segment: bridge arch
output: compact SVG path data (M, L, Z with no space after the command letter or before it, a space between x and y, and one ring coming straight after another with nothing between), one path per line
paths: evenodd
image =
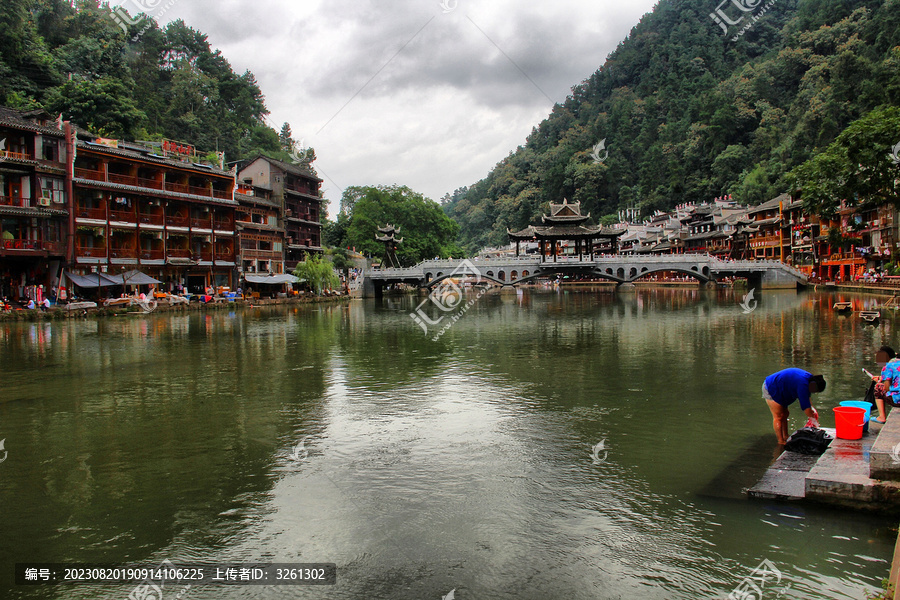
M668 265L663 267L657 268L643 269L639 275L628 280L633 281L640 278L658 273L662 273L666 272L673 273L678 273L689 276L704 284L711 279L708 268L704 268L702 274L696 266L689 268L680 268Z

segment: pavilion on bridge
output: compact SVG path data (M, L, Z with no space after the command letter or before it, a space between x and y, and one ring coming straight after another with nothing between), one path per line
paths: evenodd
M593 261L595 249L595 243L599 243L601 251L613 254L618 254L618 238L626 233L625 229L620 230L584 224L590 219L590 214L581 215L580 202L570 203L565 198L562 204L550 204L551 214L542 216L542 225L531 225L518 232L507 231L510 239L516 241L516 256L520 256L520 242L529 242L538 241L542 260L547 260L551 254L555 263L560 252L562 241L574 241L575 253L580 259L587 253Z

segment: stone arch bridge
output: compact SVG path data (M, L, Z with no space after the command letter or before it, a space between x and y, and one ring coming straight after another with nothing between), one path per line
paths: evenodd
M539 257L514 257L498 259L468 259L428 260L410 268L367 269L364 273L363 292L364 297L379 297L386 285L404 283L430 289L447 278L478 278L503 286L531 283L534 279L561 276L588 277L608 280L621 285L631 283L645 276L661 272L673 272L693 278L702 284L728 277L746 277L751 288L795 288L807 285L807 276L795 268L778 261L725 261L706 254L683 254L679 255L617 255L597 257L592 260L567 257L555 261L543 260Z

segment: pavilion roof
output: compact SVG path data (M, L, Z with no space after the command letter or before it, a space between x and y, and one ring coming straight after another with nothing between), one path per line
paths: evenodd
M548 223L571 224L579 224L587 221L590 217L590 212L586 215L581 215L580 202L570 203L565 197L563 202L559 204L550 203L551 215L542 215L542 222Z
M619 230L601 226L567 225L534 226L533 225L517 232L507 231L510 238L519 240L544 239L550 238L559 239L606 238L618 237L625 234L626 230Z

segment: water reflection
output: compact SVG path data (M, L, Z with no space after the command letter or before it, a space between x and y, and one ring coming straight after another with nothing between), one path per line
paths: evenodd
M750 315L741 310L742 291L640 288L630 295L582 290L555 293L487 294L436 343L424 335L408 316L418 299L397 298L312 309L284 308L42 324L12 324L0 330L0 354L7 383L0 408L0 438L6 437L10 459L0 467L4 538L17 541L0 549L0 562L33 561L115 562L208 559L338 563L338 585L333 588L193 588L188 598L439 598L456 587L458 597L687 598L726 596L763 557L779 565L797 598L852 598L886 577L893 539L879 519L813 507L749 502L723 473L764 468L775 444L758 388L763 376L788 364L823 371L830 382L824 403L861 396L865 383L857 373L878 346L892 338L893 317L875 327L832 313L833 295L765 292ZM53 598L125 598L127 588L58 588ZM4 598L47 598L47 592L10 588L9 573L0 573ZM604 439L606 459L595 465L590 452ZM304 439L303 458L294 451Z

